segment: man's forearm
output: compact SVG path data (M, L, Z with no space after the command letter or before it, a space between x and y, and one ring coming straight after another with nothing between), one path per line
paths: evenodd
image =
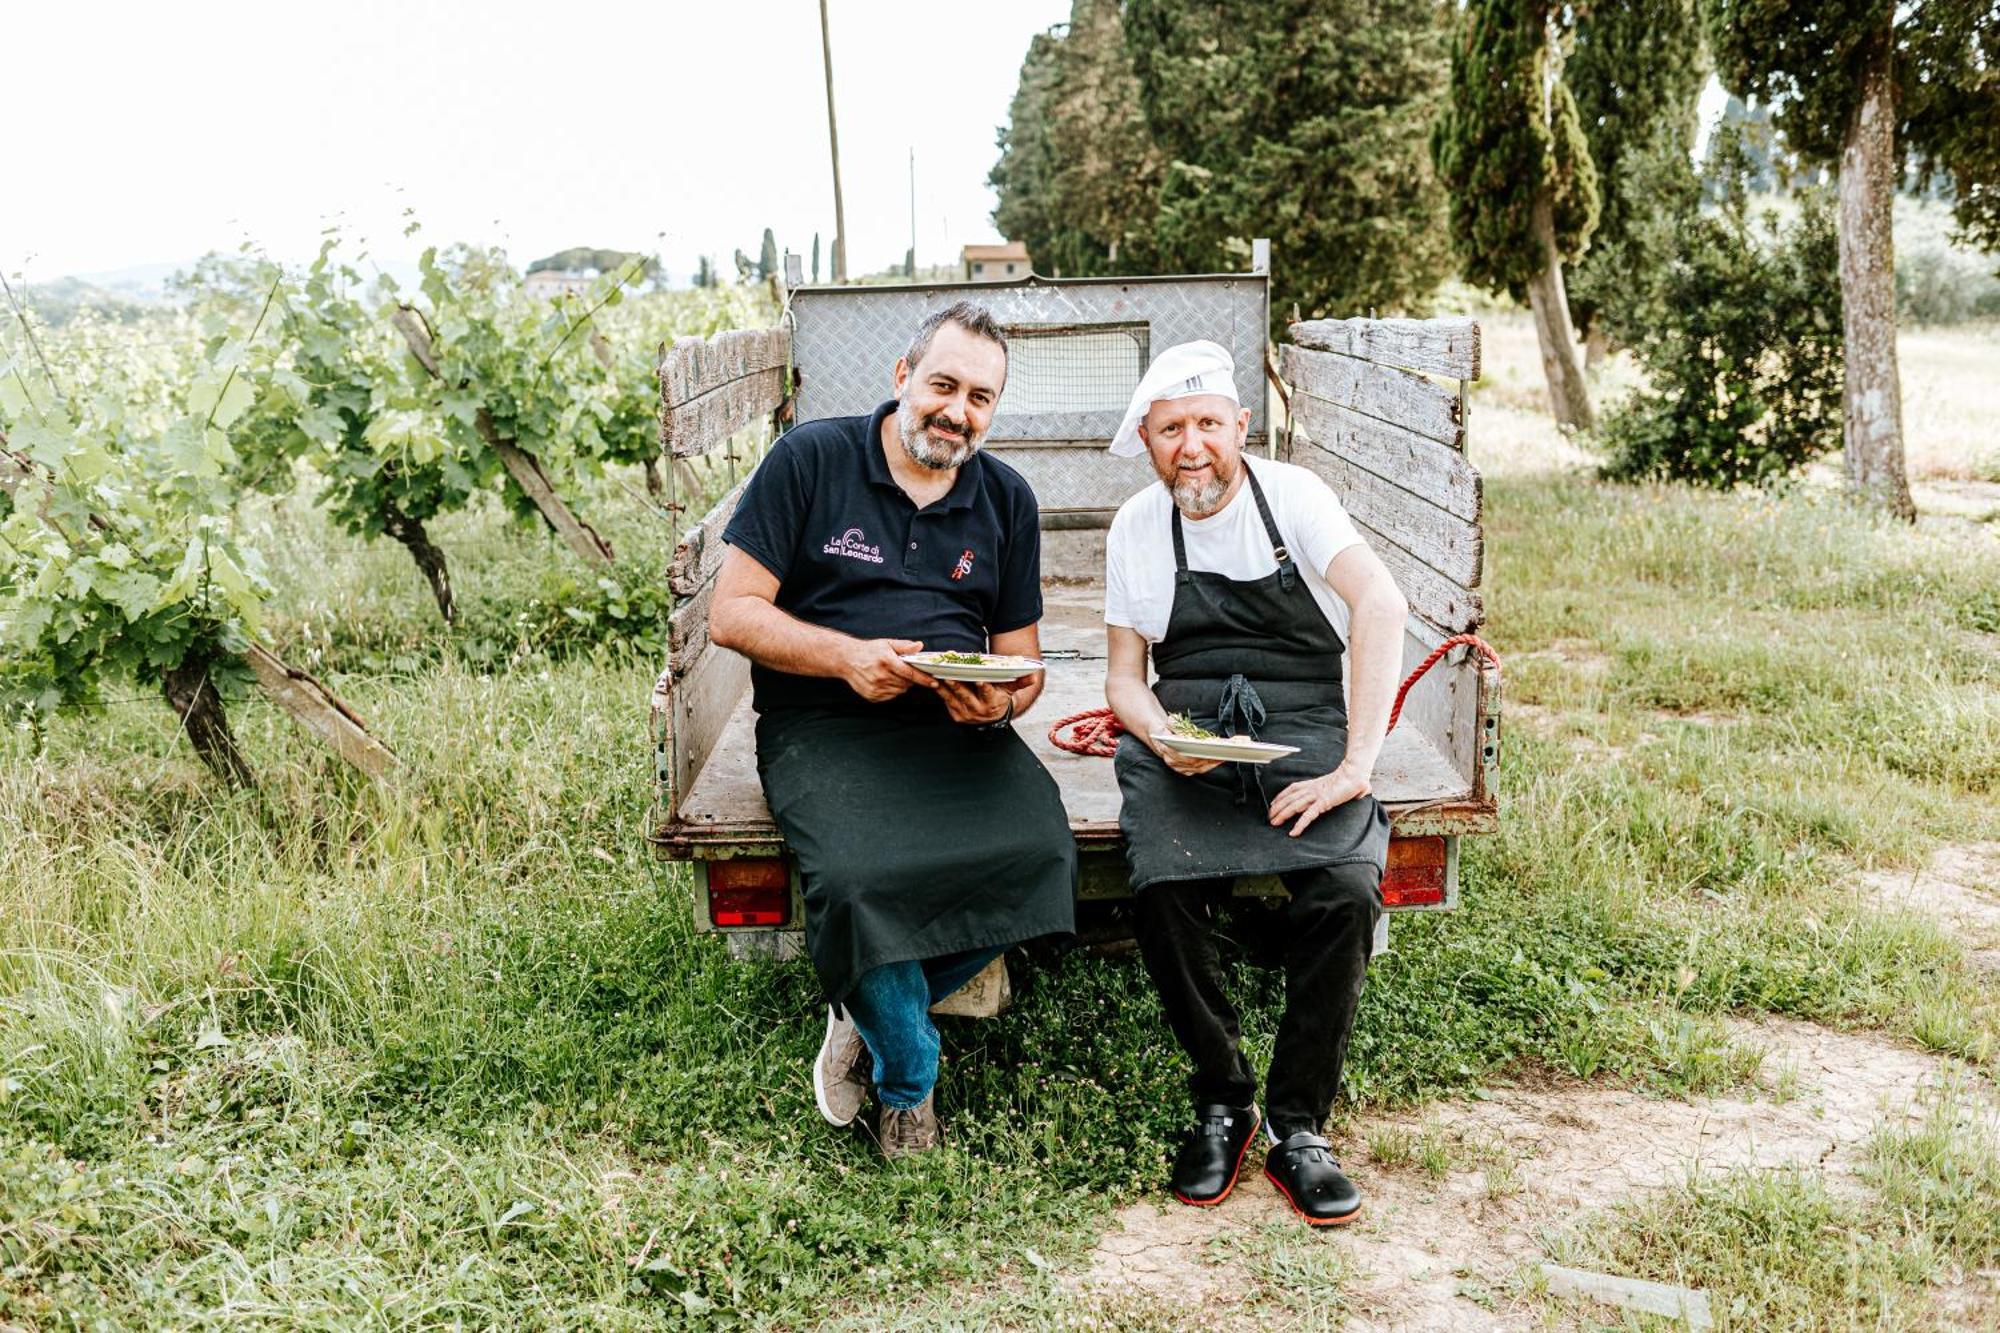
M1407 607L1403 598L1392 589L1384 594L1369 596L1352 609L1350 630L1352 675L1349 690L1349 737L1345 762L1365 775L1371 773L1384 741L1391 704L1399 681Z
M759 597L738 597L717 604L710 616L711 641L740 653L768 669L806 676L842 678L847 654L857 640L841 632L804 622Z
M1115 673L1106 678L1106 701L1124 729L1145 740L1154 732L1165 728L1167 714L1143 679Z

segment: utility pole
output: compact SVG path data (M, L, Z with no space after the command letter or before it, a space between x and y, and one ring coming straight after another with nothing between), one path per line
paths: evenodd
M839 283L846 282L844 207L840 174L827 0L820 0L820 7L830 147L832 163L836 229L831 252L832 282Z
M914 151L912 145L909 156L909 184L910 230L909 269L907 276L914 281L916 274L916 253L917 239Z

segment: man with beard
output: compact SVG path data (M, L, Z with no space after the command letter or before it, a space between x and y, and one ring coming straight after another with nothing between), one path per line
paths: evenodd
M1042 690L1040 673L997 685L942 681L903 660L922 649L1038 656L1041 608L1038 502L1018 473L980 449L1005 383L1005 335L984 309L961 301L925 319L894 369L895 397L867 416L806 422L782 437L753 474L730 524L710 619L711 639L752 659L758 771L770 809L798 863L806 905L806 942L830 1007L812 1078L820 1113L835 1126L856 1122L872 1084L880 1108L876 1138L889 1158L936 1147L939 1037L927 1011L1015 942L1073 930L1076 849L1055 783L1011 728Z
M1251 413L1239 405L1230 355L1213 342L1192 342L1164 351L1144 376L1110 451L1148 457L1160 480L1119 509L1107 540L1107 701L1126 730L1115 757L1140 948L1173 1032L1192 1062L1193 1124L1173 1164L1171 1190L1184 1203L1215 1206L1229 1195L1259 1123L1254 1076L1240 1049L1238 1017L1225 992L1210 919L1238 876L1278 875L1290 894L1279 921L1287 994L1266 1084L1268 1178L1311 1225L1340 1224L1357 1216L1361 1201L1323 1136L1355 1018L1380 903L1390 825L1369 789L1400 667L1407 604L1328 486L1306 469L1243 453ZM1264 766L1187 757L1160 739L1177 712L1204 729L1298 748ZM1344 701L1342 655L1352 657ZM1147 684L1149 654L1159 681Z

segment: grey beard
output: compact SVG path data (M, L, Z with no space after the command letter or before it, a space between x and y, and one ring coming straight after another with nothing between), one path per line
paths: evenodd
M934 470L949 470L960 466L969 459L978 446L979 437L970 434L958 444L941 444L930 437L922 425L918 423L909 403L903 403L898 410L898 434L903 447L910 458L921 466Z
M1206 482L1196 482L1185 478L1177 479L1170 488L1176 507L1189 516L1198 518L1205 517L1214 512L1228 488L1231 480L1212 473Z

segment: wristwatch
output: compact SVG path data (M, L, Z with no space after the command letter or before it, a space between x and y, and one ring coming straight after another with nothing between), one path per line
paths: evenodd
M1015 711L1015 701L1010 693L1007 703L1006 711L1001 718L989 722L974 724L974 729L985 731L997 731L1010 727Z

